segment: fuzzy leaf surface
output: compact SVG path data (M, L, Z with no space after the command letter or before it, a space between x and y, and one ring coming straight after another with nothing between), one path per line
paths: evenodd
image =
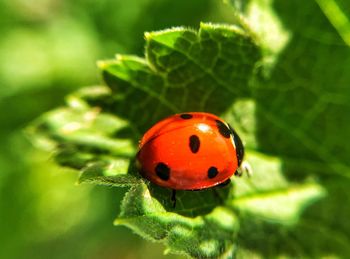
M350 126L349 119L350 75L348 71L350 64L349 34L350 28L350 6L348 1L341 0L291 1L264 1L254 0L244 1L232 1L237 11L247 17L249 25L257 31L263 42L265 64L261 75L254 84L255 137L253 144L266 154L276 155L281 159L284 173L292 181L302 181L309 178L316 178L328 194L327 198L312 206L306 212L295 228L282 231L276 228L264 227L256 220L242 222L247 232L254 230L255 235L241 236L242 249L263 257L274 257L278 254L282 255L289 254L293 257L308 257L312 258L328 256L343 257L350 257L350 230L347 217L350 211L344 204L350 202L350 197L345 187L350 185L350 146L345 143L350 137ZM274 233L273 238L267 238L262 246L256 244L268 233ZM249 256L242 253L243 258Z
M68 97L66 106L47 113L37 120L29 131L36 136L36 142L49 150L56 149L55 158L58 163L81 171L79 182L119 187L130 187L123 200L120 214L114 224L127 226L146 239L165 243L168 252L200 258L231 257L250 247L251 225L259 229L271 228L282 231L296 225L309 205L325 196L326 191L314 180L291 182L285 177L283 163L278 154L273 157L252 150L260 149L261 142L258 134L261 125L257 123L256 115L259 107L254 98L257 93L255 81L263 49L257 42L254 35L244 26L215 25L201 23L199 32L184 28L177 28L146 34L146 57L142 58L128 55L119 55L113 60L98 62L108 87L96 87L84 88ZM212 189L195 192L178 191L175 209L171 200L171 191L154 185L142 179L138 173L134 160L140 136L157 121L174 113L188 111L205 111L221 115L234 127L246 142L247 158L254 170L254 177L238 179L234 177L232 184L223 189Z

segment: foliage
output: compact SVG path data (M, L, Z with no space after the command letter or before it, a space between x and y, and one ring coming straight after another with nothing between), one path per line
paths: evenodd
M121 213L114 223L125 225L147 239L165 242L168 252L183 254L201 258L222 256L229 257L236 253L240 222L259 220L261 225L277 224L279 228L296 224L304 208L313 201L325 195L323 188L314 182L296 183L289 182L283 177L280 159L263 156L258 153L248 152L248 160L252 163L255 174L254 178L235 182L235 188L218 191L212 189L199 192L179 192L178 205L174 210L169 202L169 192L144 181L138 174L133 164L133 157L136 151L133 147L144 131L164 116L183 111L207 111L219 114L229 111L236 117L246 110L246 102L256 94L248 86L258 70L257 63L261 58L259 46L249 30L243 25L232 26L207 24L202 23L198 32L183 28L177 28L146 34L146 59L124 55L119 55L113 60L98 62L108 87L96 87L83 89L67 98L68 107L50 112L38 120L32 130L38 136L42 136L38 140L59 148L57 161L63 165L81 169L80 181L113 186L132 186L124 197L121 207ZM228 121L239 126L232 117L227 116ZM237 106L237 99L247 100ZM217 191L220 199L214 195Z
M96 60L111 56L116 52L143 54L142 34L146 30L156 30L175 25L197 26L198 20L219 19L220 15L212 0L175 1L165 0L94 1L40 0L36 2L17 0L0 0L0 30L2 34L0 41L0 57L2 61L0 67L0 137L1 141L0 150L0 258L113 258L116 253L121 257L135 257L146 256L153 259L161 254L163 247L159 244L152 244L143 240L126 229L121 228L115 229L111 227L114 218L119 209L118 203L125 191L115 188L95 188L73 185L76 175L71 171L54 165L52 152L35 149L28 140L23 128L30 122L45 112L63 104L63 97L79 87L100 82L96 72ZM169 8L177 10L181 13L166 13Z
M231 12L235 25L221 25L201 23L199 31L181 27L146 34L146 58L127 55L117 55L116 59L102 61L98 64L107 85L83 88L69 95L65 106L51 111L40 117L28 130L34 142L48 151L55 150L54 159L61 165L80 170L79 181L124 188L125 193L115 225L125 225L144 238L164 243L168 252L203 258L208 257L238 258L257 257L349 257L350 226L347 222L348 208L344 205L349 199L349 147L345 144L350 131L348 120L349 108L348 102L350 77L347 71L350 62L349 31L350 5L345 1L339 0L306 2L300 1L230 0L233 7ZM212 112L222 116L233 125L245 142L248 160L254 169L253 178L235 178L231 186L217 191L179 192L177 208L171 208L170 191L155 186L140 178L134 167L134 158L138 140L144 131L158 120L173 113L194 110ZM5 96L12 96L20 88L12 88ZM113 28L106 28L101 33L103 39ZM131 44L141 41L123 39Z

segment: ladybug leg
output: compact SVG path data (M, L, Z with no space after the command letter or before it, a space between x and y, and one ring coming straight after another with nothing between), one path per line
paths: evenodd
M234 174L239 177L240 177L244 174L246 174L249 178L253 175L253 171L250 165L247 161L243 161L241 164L241 165Z
M243 173L241 173L243 172L239 169L238 168L234 174L236 176L241 177Z
M177 207L176 206L176 190L173 189L172 191L171 200L173 204L173 208Z
M252 177L253 175L253 170L251 166L247 161L243 161L241 165L241 166L243 173L245 173L248 177Z

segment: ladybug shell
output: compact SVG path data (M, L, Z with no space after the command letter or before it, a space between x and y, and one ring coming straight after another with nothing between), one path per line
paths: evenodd
M144 177L157 185L177 190L196 190L212 187L224 182L234 174L240 163L243 153L243 147L239 138L229 125L213 114L198 112L190 113L176 114L161 121L156 124L146 132L140 142L137 157L138 165L141 173ZM242 150L236 151L237 142Z

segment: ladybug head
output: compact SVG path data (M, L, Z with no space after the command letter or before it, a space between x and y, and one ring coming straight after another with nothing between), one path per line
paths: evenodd
M234 143L236 148L236 152L238 164L238 166L240 166L243 160L244 154L244 147L242 141L236 132L231 126L229 123L228 125L231 131L233 138Z

